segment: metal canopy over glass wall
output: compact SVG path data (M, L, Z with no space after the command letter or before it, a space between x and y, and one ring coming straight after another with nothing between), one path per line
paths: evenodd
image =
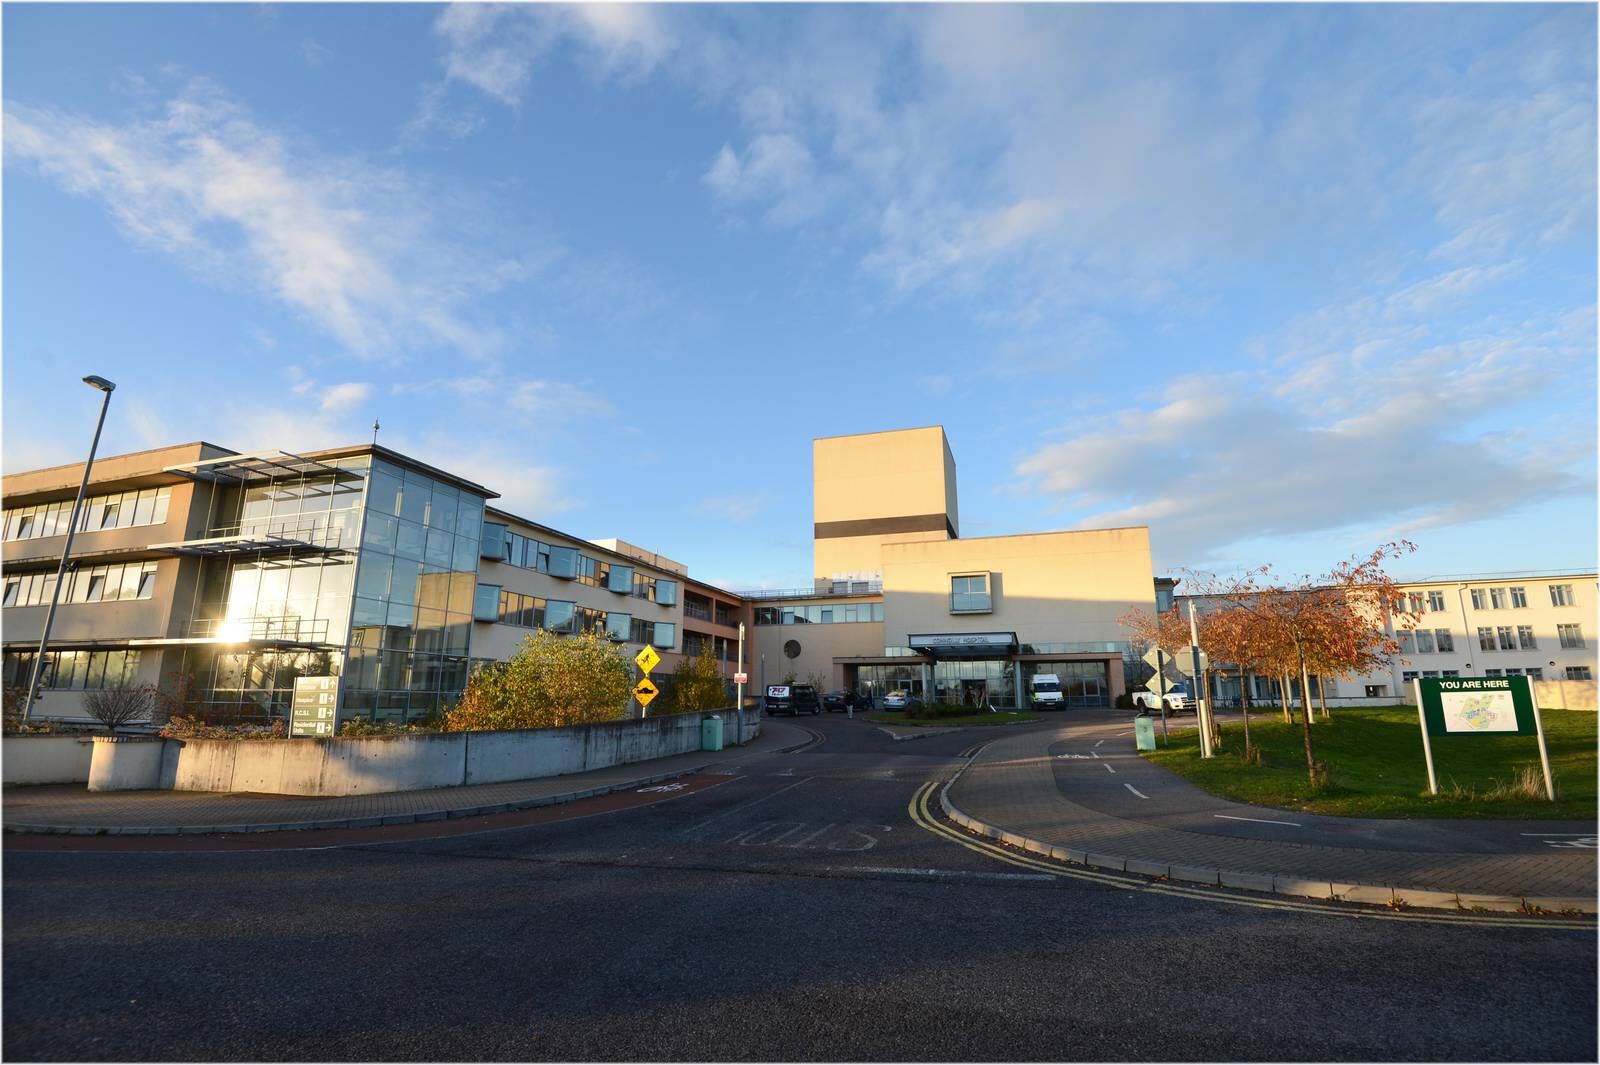
M486 497L382 460L375 460L369 477L350 631L350 659L344 680L341 719L360 716L384 720L422 719L459 696L467 681L473 610Z

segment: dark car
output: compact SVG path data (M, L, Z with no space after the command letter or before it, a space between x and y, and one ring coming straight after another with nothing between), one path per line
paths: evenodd
M808 685L769 685L766 690L765 705L765 713L770 714L788 713L794 715L804 712L818 714L822 712L822 704L815 687Z
M830 712L841 712L853 709L871 709L871 703L869 698L854 691L831 691L824 694L821 698L823 708Z

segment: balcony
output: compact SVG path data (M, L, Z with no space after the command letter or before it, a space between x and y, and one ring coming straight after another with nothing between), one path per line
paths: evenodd
M354 552L356 544L356 523L360 514L355 511L340 511L322 515L304 515L275 519L256 519L230 525L217 526L208 537L168 543L150 545L149 551L181 556L214 557L241 555L310 555Z

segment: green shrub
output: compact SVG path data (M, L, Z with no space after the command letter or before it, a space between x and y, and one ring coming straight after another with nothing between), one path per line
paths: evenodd
M542 630L525 638L521 649L509 660L486 667L471 678L460 702L443 713L443 731L494 730L559 727L616 720L626 716L633 673L625 650L597 632L565 636Z

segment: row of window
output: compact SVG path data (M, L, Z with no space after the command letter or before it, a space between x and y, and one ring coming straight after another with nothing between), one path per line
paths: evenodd
M695 658L702 654L708 646L712 648L714 657L723 662L734 662L737 656L737 641L719 636L715 637L685 630L682 652L686 657Z
M512 532L502 524L486 521L481 552L484 557L549 575L667 605L677 602L677 582L663 578L652 578L625 564L604 561L582 554L574 547L550 544Z
M1479 649L1485 651L1535 650L1538 646L1533 625L1514 626L1478 627L1476 631ZM1449 653L1454 651L1452 634L1448 629L1404 631L1398 634L1402 654L1423 653ZM1560 624L1556 626L1561 648L1566 649L1583 649L1586 645L1578 624Z
M153 597L157 562L150 562L80 567L66 576L68 582L60 601L67 604L143 599ZM51 571L7 576L4 581L2 602L4 607L49 605L56 583L56 574Z
M856 604L802 605L775 607L756 607L754 611L754 624L761 625L819 623L880 622L884 620L883 603L860 603Z
M164 523L167 519L171 486L88 497L85 501L78 524L79 533ZM8 541L63 535L68 532L74 500L66 500L25 507L9 508L4 511L3 540Z
M738 625L736 608L724 602L686 592L683 607L684 613L686 617L728 626Z
M600 610L572 603L501 590L492 585L478 585L479 601L475 619L528 628L544 628L554 632L567 634L595 631L605 632L617 640L671 648L675 639L675 624L637 619L626 613Z
M1543 680L1543 667L1530 667L1524 669L1512 668L1484 670L1484 677L1509 677L1524 676L1534 680ZM1461 675L1459 670L1443 670L1439 671L1406 671L1402 674L1403 682L1408 684L1419 677L1426 679L1439 678L1443 679L1456 678ZM1572 680L1593 680L1592 672L1589 666L1567 666L1564 671L1565 679Z
M47 653L40 688L56 690L100 690L135 684L139 669L141 652L137 650L116 650L112 651L64 651ZM6 687L27 687L31 678L36 651L4 655L3 681Z
M1529 607L1525 586L1469 588L1471 603L1474 610L1523 609ZM1445 594L1442 590L1431 590L1424 593L1412 592L1402 597L1397 606L1401 610L1408 608L1410 613L1442 612L1447 609ZM1552 605L1559 607L1574 605L1573 584L1547 585Z

